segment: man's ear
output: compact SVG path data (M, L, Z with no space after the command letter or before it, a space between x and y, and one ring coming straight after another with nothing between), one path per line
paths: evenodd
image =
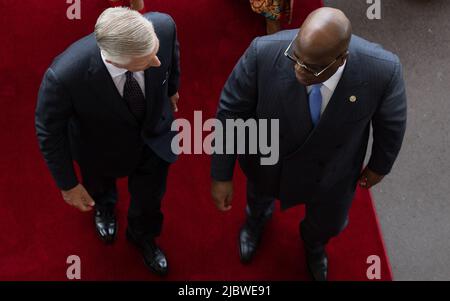
M125 68L123 66L117 63L115 63L107 59L105 59L106 62L116 67L121 68Z
M341 59L341 63L340 61L339 67L343 66L347 59L349 55L349 51L347 51L342 55Z

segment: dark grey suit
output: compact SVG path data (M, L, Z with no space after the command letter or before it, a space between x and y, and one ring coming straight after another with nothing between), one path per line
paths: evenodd
M115 202L115 178L129 176L129 188L132 198L130 213L143 216L142 220L152 220L154 233L159 232L162 216L159 210L159 204L164 192L168 165L176 160L176 156L170 148L171 140L175 133L170 130L173 117L169 97L177 92L179 80L179 51L175 23L169 15L158 13L150 13L145 15L153 24L161 45L157 54L161 63L160 67L145 70L146 117L141 125L128 108L126 102L120 95L103 61L93 33L76 42L54 60L46 72L39 91L35 122L39 145L51 173L60 189L67 190L77 185L78 181L72 163L74 159L79 163L83 179L83 183L98 205L108 205Z
M280 160L275 166L260 166L259 155L243 155L238 158L241 167L255 191L249 192L249 203L255 203L256 195L279 198L284 209L300 203L306 203L310 218L322 214L322 221L310 221L318 229L308 232L313 236L320 231L324 232L312 241L325 241L342 230L346 223L347 215L366 153L371 123L373 127L374 142L368 167L381 175L389 173L401 147L406 125L406 98L401 66L397 56L357 36L353 36L350 44L348 60L341 79L317 126L313 128L311 120L306 89L296 80L293 63L284 56L284 51L297 34L297 30L281 31L274 35L256 38L237 64L225 85L220 100L217 116L222 121L232 118L280 119ZM211 173L213 180L231 180L237 155L213 155ZM352 96L357 97L355 102L349 101Z

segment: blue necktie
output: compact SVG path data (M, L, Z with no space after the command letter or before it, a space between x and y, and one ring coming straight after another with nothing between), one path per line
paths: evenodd
M321 110L322 104L322 95L320 90L322 86L322 84L315 84L317 85L312 85L312 88L309 95L309 103L310 111L312 122L314 127L318 124L320 117Z

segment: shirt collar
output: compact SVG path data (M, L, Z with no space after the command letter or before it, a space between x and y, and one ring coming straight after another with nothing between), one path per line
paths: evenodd
M343 65L338 68L338 69L327 81L323 82L323 85L327 87L330 91L334 91L336 88L342 76L344 69L346 65L346 60Z
M326 81L322 83L328 90L333 92L336 88L341 78L345 67L347 62L345 61L343 65L339 67L335 73ZM308 93L311 91L312 87L313 86L307 86Z
M104 63L112 78L115 78L124 75L128 70L126 69L117 67L107 62L104 55L102 51L101 52L101 56Z

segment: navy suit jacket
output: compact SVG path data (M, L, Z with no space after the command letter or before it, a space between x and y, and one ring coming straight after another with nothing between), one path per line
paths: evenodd
M339 191L348 196L352 196L365 158L371 125L373 129L373 146L368 167L379 174L385 175L389 173L399 152L405 132L407 111L405 90L401 65L397 56L357 36L352 36L347 63L340 81L317 126L313 129L310 115L306 88L296 80L293 63L283 55L285 50L296 35L299 30L287 30L273 35L256 38L239 61L228 79L221 94L217 116L223 122L229 118L279 119L280 127L280 159L275 166L260 166L259 155L239 155L239 163L247 177L255 183L258 190L280 199L283 208L314 201L320 198L328 198L327 193ZM212 157L211 175L213 179L223 181L231 180L237 155L216 155ZM352 96L356 96L356 102L349 101ZM342 188L336 191L336 184Z
M170 130L173 117L169 97L177 93L179 81L179 51L175 24L170 16L160 13L150 13L145 15L153 24L160 43L158 55L162 65L158 68L150 68L145 71L145 83L147 111L144 123L140 126L121 97L102 59L94 35L87 36L76 42L54 60L46 72L39 91L35 117L35 123L40 149L59 188L66 190L76 186L78 182L73 166L73 159L101 174L113 177L120 177L129 175L139 163L144 145L148 145L158 156L169 162L176 161L176 156L169 147L174 133Z

